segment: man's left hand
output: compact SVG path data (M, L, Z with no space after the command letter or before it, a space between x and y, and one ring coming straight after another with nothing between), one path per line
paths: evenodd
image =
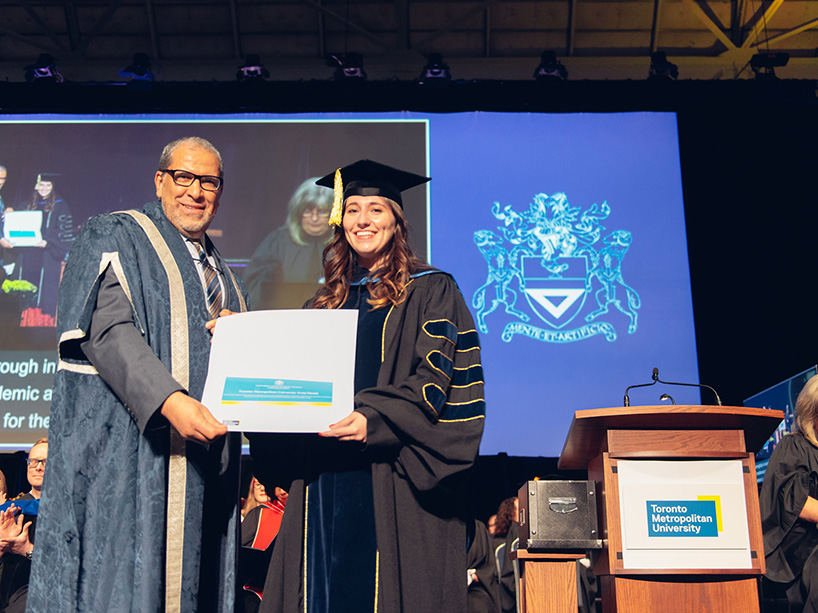
M219 317L215 319L210 320L205 323L205 326L212 334L217 323L220 318L225 317L236 314L236 313L230 310L226 309L222 309L219 313Z

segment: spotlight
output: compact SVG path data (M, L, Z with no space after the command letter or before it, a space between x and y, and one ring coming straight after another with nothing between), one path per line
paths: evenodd
M367 76L363 68L363 59L362 54L351 52L340 54L332 54L328 56L327 61L328 65L336 68L333 76L333 80L346 80L350 79L361 80L366 80Z
M57 71L56 60L49 53L40 54L35 63L25 67L25 77L28 82L53 83L62 83L64 79L62 75Z
M127 66L119 71L119 77L130 79L133 81L154 81L155 77L151 70L151 62L147 54L141 53L134 53L131 63Z
M658 51L651 54L651 61L648 80L678 80L678 69L676 65L668 61L665 52Z
M269 71L262 64L259 55L255 54L246 54L244 65L239 68L236 74L236 80L242 82L256 82L266 80L270 75Z
M451 81L452 77L448 65L444 63L442 55L438 53L432 53L427 56L427 63L420 74L419 81L421 85L435 82L442 83Z
M755 75L756 80L769 80L776 79L774 67L783 67L787 65L789 58L789 53L760 53L754 55L750 61L750 65Z
M548 50L542 51L540 63L534 71L534 78L538 81L559 81L566 80L568 75L567 70L557 59L554 51Z

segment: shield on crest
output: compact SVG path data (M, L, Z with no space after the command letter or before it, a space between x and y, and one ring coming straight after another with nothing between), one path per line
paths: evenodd
M588 279L587 260L585 256L566 256L548 260L535 256L524 256L521 263L525 286L524 293L531 309L545 322L555 329L559 329L570 323L581 310L588 294Z

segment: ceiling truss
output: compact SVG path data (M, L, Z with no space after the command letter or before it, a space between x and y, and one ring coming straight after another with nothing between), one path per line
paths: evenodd
M442 53L447 62L478 70L469 78L492 78L492 73L481 74L479 66L494 62L504 64L526 61L530 72L530 61L544 49L553 49L572 72L643 62L652 51L665 50L672 62L710 67L712 75L692 78L734 78L754 53L765 50L788 52L807 73L818 68L815 58L818 45L818 3L811 0L544 0L540 1L486 0L452 0L437 2L414 0L205 0L8 0L3 3L5 18L0 30L0 66L31 62L38 53L49 53L78 70L84 65L125 64L136 51L146 53L156 62L192 66L205 63L237 63L248 53L258 53L267 64L300 66L316 72L328 52L359 51L368 61L398 67L431 52Z

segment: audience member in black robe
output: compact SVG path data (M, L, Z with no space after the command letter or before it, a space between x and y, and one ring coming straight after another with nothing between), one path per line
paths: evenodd
M500 603L498 575L494 552L491 548L489 536L486 526L480 520L473 520L473 534L470 534L471 542L468 553L469 584L468 597L468 613L500 613Z
M797 398L796 407L797 431L784 436L776 446L770 458L759 498L766 560L766 575L770 580L784 585L791 611L818 612L818 528L818 439L815 434L818 421L818 375L809 380Z
M517 590L516 579L514 571L514 563L510 556L511 552L515 550L515 546L519 541L519 523L515 521L509 528L505 540L505 549L503 555L503 559L502 570L499 577L499 589L501 609L502 613L515 613L517 609Z

